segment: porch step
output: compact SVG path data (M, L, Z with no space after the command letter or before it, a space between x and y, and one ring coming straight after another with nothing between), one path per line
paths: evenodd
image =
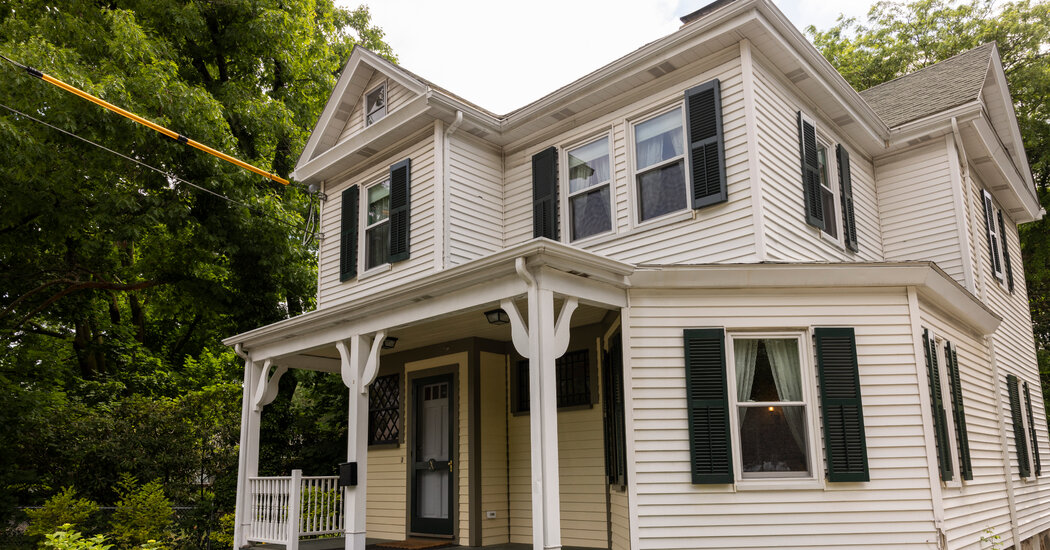
M409 538L403 541L396 541L380 543L373 546L378 550L427 550L452 547L456 546L454 542L444 539Z

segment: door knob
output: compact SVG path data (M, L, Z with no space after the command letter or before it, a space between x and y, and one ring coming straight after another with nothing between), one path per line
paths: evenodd
M435 459L429 459L427 463L430 471L435 471L436 469L436 464L434 460Z
M453 460L450 459L448 462L448 468L450 472L452 471L453 467Z

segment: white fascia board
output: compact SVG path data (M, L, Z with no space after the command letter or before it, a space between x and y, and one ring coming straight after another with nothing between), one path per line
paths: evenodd
M252 352L255 360L296 352L331 343L333 331L346 335L412 324L436 316L495 302L502 298L517 296L525 292L525 283L516 272L515 263L518 258L525 258L528 266L534 269L549 266L579 280L576 284L590 284L596 287L585 298L595 302L613 305L618 303L610 290L627 288L626 278L635 270L632 265L613 260L544 238L538 238L416 281L372 293L357 300L317 310L224 339L223 344L231 346L239 343ZM268 355L258 355L260 346L266 346ZM562 285L565 279L555 278ZM274 346L284 340L287 344Z
M975 100L932 115L931 115L894 127L890 132L889 146L906 145L906 141L939 132L950 131L952 127L950 119L955 118L960 125L981 116L982 109L980 100Z
M883 142L889 135L889 128L874 110L812 44L786 17L770 0L758 0L758 7L763 16L763 22L772 28L785 42L786 47L797 55L804 66L808 66L815 75L825 86L829 93L837 98L856 120L864 125L873 140Z
M324 129L330 124L339 106L355 71L353 70L359 63L365 49L359 46L355 45L347 62L329 97L323 110L312 130L309 138L295 166L295 171L304 166L313 155L324 133ZM294 173L292 177L297 179Z
M347 169L348 157L394 131L404 130L403 126L428 111L427 99L425 95L420 95L400 107L362 131L341 142L302 165L297 167L293 175L296 180L305 184L331 177Z
M1007 182L1020 203L1024 207L1027 217L1013 216L1016 222L1028 222L1037 220L1042 217L1042 210L1040 202L1035 193L1034 186L1027 181L1024 174L1006 150L994 128L985 115L971 121L978 137L994 161L998 170Z
M660 289L753 289L854 288L917 287L921 296L955 316L982 334L992 334L1002 319L932 262L898 262L894 263L823 263L801 264L732 264L659 267L641 266L629 277L633 288Z
M1010 134L1010 139L1014 145L1012 155L1016 160L1018 170L1022 172L1022 176L1034 191L1034 181L1025 149L1023 138L1021 134L1008 84L1002 64L997 45L993 43L993 53L989 70L997 88L994 100L1001 103L1006 114L1006 120L998 127L1005 127Z

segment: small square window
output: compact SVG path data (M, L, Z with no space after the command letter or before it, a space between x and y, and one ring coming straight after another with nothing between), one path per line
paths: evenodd
M389 262L390 234L389 216L390 200L390 180L384 181L367 188L365 242L365 269L369 269Z
M604 137L600 139L568 151L569 193L571 228L571 239L576 240L611 230L610 195L610 160L608 139Z
M634 130L637 190L639 206L639 219L643 222L687 207L685 168L685 150L682 109L678 108L635 125Z
M371 125L386 116L387 111L386 92L386 84L384 83L367 94L365 99L366 113L366 127Z

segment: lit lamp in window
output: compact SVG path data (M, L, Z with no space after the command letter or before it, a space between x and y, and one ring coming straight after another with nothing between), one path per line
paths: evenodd
M510 320L508 314L502 309L496 309L485 312L485 316L488 322L493 325L502 325L509 324Z

